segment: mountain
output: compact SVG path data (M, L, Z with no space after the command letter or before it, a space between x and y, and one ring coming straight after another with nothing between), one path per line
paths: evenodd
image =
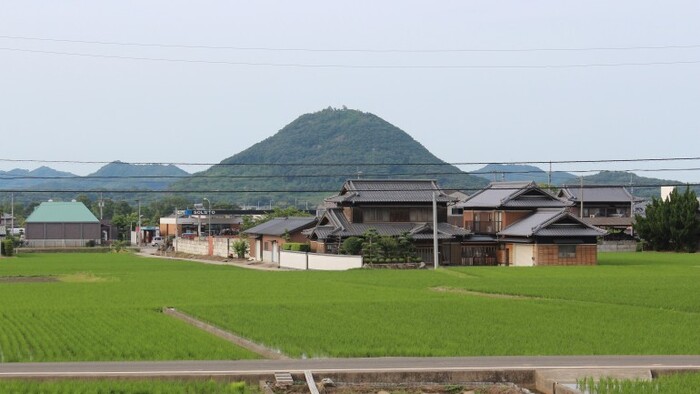
M173 165L159 165L155 164L139 165L125 163L117 161L108 164L88 176L83 177L67 172L58 171L48 167L40 167L31 171L23 169L14 169L6 172L0 171L0 196L3 196L2 190L21 190L13 194L16 201L41 201L49 199L68 200L74 198L80 194L87 194L96 199L97 193L87 193L88 190L166 190L168 186L180 178L190 176L187 172ZM124 199L148 201L159 198L155 194L127 192L128 193L104 193L105 197L116 199ZM49 192L36 192L42 189ZM25 189L32 192L20 192Z
M0 190L27 189L34 188L52 179L70 177L75 177L76 175L69 172L58 171L46 166L42 166L33 170L19 169L13 169L9 171L0 171Z
M660 186L684 185L682 182L655 178L642 177L632 173L621 171L601 171L600 173L583 177L583 184L600 185L633 185L632 187L628 186L628 188L633 195L640 197L660 197ZM694 191L698 192L697 186ZM574 181L572 184L579 184Z
M202 172L194 174L192 178L180 181L172 185L173 190L224 190L232 192L217 198L229 198L240 205L283 201L290 202L305 200L315 204L338 191L346 179L360 176L364 178L435 178L443 188L479 188L488 183L484 179L470 175L439 159L405 132L375 115L355 110L327 108L319 112L302 115L270 137Z
M116 161L108 164L85 177L79 177L63 180L56 180L46 181L38 186L48 190L164 190L171 184L180 178L190 176L187 172L173 165L147 164L132 164Z
M513 165L489 164L484 167L470 173L473 175L478 176L491 181L532 181L543 184L549 183L549 174L538 167L527 165ZM579 177L567 172L557 171L553 171L551 175L551 184L558 185L573 181Z

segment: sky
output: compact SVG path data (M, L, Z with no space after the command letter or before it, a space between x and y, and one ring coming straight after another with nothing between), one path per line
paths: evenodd
M270 136L302 114L342 106L375 114L407 132L436 156L451 163L700 157L700 2L631 0L612 1L350 1L67 1L0 1L0 170L47 166L85 176L97 169L105 162L217 163ZM554 164L552 170L634 169L699 168L700 160L662 162ZM642 175L700 183L699 170L638 172ZM203 170L207 166L181 166L189 172ZM461 166L471 171L480 165ZM22 160L62 161L57 163Z

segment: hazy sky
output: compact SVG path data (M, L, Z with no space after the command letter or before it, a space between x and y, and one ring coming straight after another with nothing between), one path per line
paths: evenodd
M303 1L0 1L0 159L154 162L218 162L270 136L303 113L344 106L374 113L405 131L446 162L620 159L647 157L700 157L700 1L677 1ZM700 167L700 161L664 163L557 165L554 170ZM698 182L700 171L639 173L643 175ZM48 163L51 167L84 175L100 168L99 164L88 165ZM0 170L37 167L44 164L0 161ZM125 43L150 45L109 45L103 43Z

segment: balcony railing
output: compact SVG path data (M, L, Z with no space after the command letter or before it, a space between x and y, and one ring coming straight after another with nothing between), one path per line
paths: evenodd
M495 234L501 230L501 221L465 221L464 223L465 229L469 230L474 233L479 234Z

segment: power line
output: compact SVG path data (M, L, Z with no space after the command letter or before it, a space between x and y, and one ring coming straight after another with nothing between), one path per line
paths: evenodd
M340 174L290 174L268 175L203 175L199 174L181 175L111 175L107 176L95 175L80 176L76 175L66 176L56 175L52 176L12 175L0 175L0 180L116 180L147 179L263 179L286 178L335 178L342 177L351 178L356 177L358 173L344 173ZM466 175L518 175L535 174L544 175L548 173L543 170L532 170L506 171L493 170L489 171L453 172L423 172L419 174L413 173L364 173L363 177L383 177L387 176L400 177L422 175L428 176L451 175L457 176ZM687 167L682 168L636 169L625 169L613 170L617 172L658 172L681 171L700 171L700 167ZM604 169L589 169L585 170L562 170L552 171L552 174L579 173L596 173L610 170Z
M224 167L235 166L299 166L303 167L354 166L454 166L481 165L514 165L537 164L577 164L610 163L653 162L684 161L693 161L700 160L700 156L690 156L686 157L667 157L645 158L609 159L569 160L537 160L507 161L499 162L495 161L459 162L414 162L404 163L400 162L380 163L346 162L341 163L291 162L276 163L266 162L232 163L183 162L130 162L98 161L70 160L24 159L0 158L0 162L56 163L67 164L105 164L128 165L167 165Z
M475 70L486 69L565 69L588 68L602 68L650 66L685 65L700 64L700 60L672 61L640 62L598 63L554 64L537 65L533 64L520 64L508 65L504 64L486 65L425 65L409 64L405 65L393 64L376 65L364 64L327 64L293 63L253 62L243 62L174 58L127 56L72 52L37 50L4 47L0 47L0 50L18 52L78 57L127 60L179 63L239 66L264 67L332 69L332 68L347 69L456 69L471 69Z
M243 46L206 45L130 42L62 39L46 37L35 37L4 35L0 35L0 38L18 40L85 44L115 46L195 49L232 50L245 51L288 52L352 53L491 53L514 52L568 52L591 51L624 51L647 50L690 49L700 48L700 44L679 44L657 45L622 46L576 47L520 48L463 48L429 49L365 48L327 48L293 47Z
M219 189L156 190L113 189L109 190L62 189L46 189L36 190L10 189L0 190L0 193L30 193L34 194L43 193L130 193L157 194L180 194L207 193L220 194L271 193L338 193L338 188L334 189L273 189L251 190L230 189L225 190ZM618 187L651 188L658 188L662 186L682 186L695 187L700 186L700 183L681 183L674 185L663 184L659 183L655 184L616 184L596 185L584 184L583 189L589 189ZM356 191L379 192L385 191L398 192L435 191L435 189L429 188L423 189L419 188L403 189L380 189L356 189ZM449 187L442 190L475 191L483 190L483 187L477 187L455 188ZM512 190L518 190L521 188L513 186ZM571 187L580 188L580 185L571 185ZM512 188L502 188L498 190L507 190Z

